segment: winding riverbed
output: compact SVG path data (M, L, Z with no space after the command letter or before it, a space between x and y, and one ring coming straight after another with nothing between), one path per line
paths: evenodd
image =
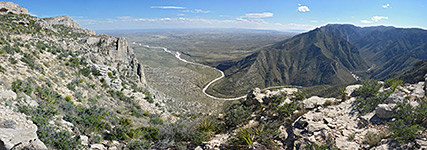
M209 68L214 69L221 73L221 76L210 81L202 90L203 93L207 96L213 99L222 100L238 100L246 97L246 95L240 96L241 97L228 98L224 98L216 97L207 93L206 91L212 84L221 79L225 77L225 76L224 72L216 68L202 64L186 60L180 57L181 55L181 53L171 51L164 47L153 47L148 45L144 45L137 43L133 43L148 48L159 49L163 49L164 51L173 55L182 62L194 65L196 65Z

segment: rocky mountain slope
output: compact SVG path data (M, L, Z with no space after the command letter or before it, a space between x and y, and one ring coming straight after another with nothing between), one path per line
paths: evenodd
M346 84L351 83L361 78L368 79L384 79L393 73L403 72L413 66L416 62L427 59L426 48L427 30L412 28L398 28L381 26L375 27L359 27L351 25L330 24L299 35L271 46L266 46L259 51L249 56L231 63L217 65L217 67L226 73L226 79L214 86L213 91L229 94L234 93L242 93L254 87L258 87L262 88L275 85L297 85L301 86Z
M400 72L413 66L416 62L427 59L427 49L426 45L427 35L427 31L425 30L414 28L400 28L380 26L376 27L367 27L363 28L351 25L329 25L324 27L327 31L338 33L339 36L346 38L359 49L361 55L369 64L374 66L371 70L370 74L371 78L378 79L383 79L393 72Z
M161 103L146 91L146 82L142 66L135 57L134 52L125 39L104 35L96 35L94 31L82 28L70 18L66 16L47 18L39 18L29 15L27 10L13 3L7 2L0 2L0 132L0 148L13 149L52 149L121 148L126 147L130 139L138 139L144 136L140 132L150 130L154 120L161 122L173 116L162 110Z
M293 85L306 86L330 84L343 84L358 81L353 77L352 72L356 71L360 71L368 69L368 65L360 55L358 49L344 38L340 38L331 32L326 32L322 27L296 36L290 39L265 47L261 50L233 64L221 65L217 67L225 71L226 79L214 86L215 90L229 93L239 93L247 90L253 87L259 87L261 88L278 85Z

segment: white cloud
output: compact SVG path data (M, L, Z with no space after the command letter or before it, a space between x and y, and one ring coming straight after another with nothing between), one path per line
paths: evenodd
M185 7L173 6L152 6L149 8L153 8L166 9L185 9Z
M360 22L365 24L372 23L372 21L366 20L361 20Z
M382 8L389 8L391 6L388 4L384 4L386 5L382 5Z
M177 16L185 16L185 14L177 14Z
M311 10L307 7L309 6L304 6L300 4L297 5L299 5L298 10L300 12L308 12Z
M198 13L211 13L211 11L199 9L195 9L193 10L183 10L182 12Z
M388 19L388 17L386 16L374 16L370 19L372 20L361 20L360 22L365 24L374 23L372 22L377 22L384 19Z
M29 15L33 16L38 17L38 15L34 13L30 12L29 11Z
M388 19L388 17L386 16L374 16L370 19L372 20L376 22L377 22L383 19Z
M264 21L263 19L257 18L245 18L229 19L221 20L215 19L193 18L178 17L176 18L133 18L121 17L121 19L117 18L101 20L88 19L76 20L81 25L86 28L98 30L115 29L133 29L156 28L220 28L237 28L258 29L281 30L307 30L314 29L316 26L304 24L294 24L296 23L284 24Z
M262 18L273 17L274 14L270 12L265 12L263 13L250 13L245 15L245 17L250 18Z
M317 20L312 20L311 22L315 23L319 22Z

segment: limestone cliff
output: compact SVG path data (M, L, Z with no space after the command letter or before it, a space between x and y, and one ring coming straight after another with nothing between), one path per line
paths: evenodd
M28 10L25 8L19 6L19 5L12 2L0 2L0 14L4 15L5 14L28 14Z

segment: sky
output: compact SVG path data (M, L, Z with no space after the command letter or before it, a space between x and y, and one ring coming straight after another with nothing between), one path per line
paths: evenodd
M375 26L380 25L402 27L413 27L427 29L427 0L11 0L14 2L28 9L31 15L39 17L49 17L66 15L72 18L83 27L93 30L152 29L173 28L231 28L262 29L286 31L304 31L313 29L328 24L353 24L359 26Z

